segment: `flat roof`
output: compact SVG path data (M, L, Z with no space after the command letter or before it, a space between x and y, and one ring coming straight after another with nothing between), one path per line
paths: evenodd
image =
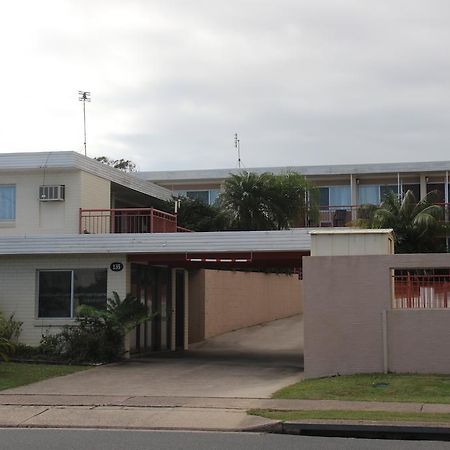
M446 171L450 171L450 161L430 161L426 162L373 163L363 164L300 166L266 167L260 167L244 169L248 172L261 173L267 172L278 174L288 171L294 171L306 176L347 175L352 175L400 173L437 172L441 173ZM170 171L147 171L139 172L137 175L147 180L158 182L181 181L207 181L222 180L229 177L230 174L239 174L243 169L229 168L231 169L178 170Z
M81 234L1 236L0 241L0 255L57 255L80 254L165 254L219 252L309 252L311 247L311 238L308 229L292 229L277 231L240 231L218 232L166 233L142 234Z
M80 170L97 176L123 186L159 199L166 200L172 199L172 195L171 191L153 183L142 179L134 174L126 173L73 151L57 151L53 152L38 152L16 153L0 153L0 175L4 172L8 173L14 171L20 172L25 171L44 169L51 171L64 170Z
M343 228L333 228L319 229L311 230L310 233L312 235L344 235L365 234L392 234L394 229L373 229L349 228Z

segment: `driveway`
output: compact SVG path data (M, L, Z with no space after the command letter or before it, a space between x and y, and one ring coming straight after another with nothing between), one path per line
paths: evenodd
M107 365L64 376L1 392L7 394L104 395L145 396L229 397L267 398L279 388L297 382L302 378L303 368L303 323L302 316L295 316L290 318L278 320L228 333L191 346L189 352L160 354L127 362Z

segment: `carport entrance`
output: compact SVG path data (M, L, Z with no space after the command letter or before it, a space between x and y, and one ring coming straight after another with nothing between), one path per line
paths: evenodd
M183 349L187 351L189 344L229 331L297 314L301 311L283 303L280 299L286 298L286 288L279 283L279 278L285 278L287 282L293 284L287 275L266 275L259 273L255 274L255 270L271 268L286 269L300 269L303 252L294 251L290 252L263 252L225 252L170 254L150 254L128 255L131 269L131 292L150 308L154 316L152 320L139 326L131 337L131 352L142 353ZM266 297L264 310L271 310L271 314L262 315L258 304L255 303L255 297L264 297L269 291L273 298L270 305ZM266 281L270 276L274 276L275 291L271 290L272 285ZM198 272L208 272L209 276L199 280ZM230 292L230 284L240 286L240 290ZM208 300L207 296L221 299L219 303ZM246 300L245 295L252 299L253 303ZM225 297L224 291L228 292L231 297ZM249 279L248 287L243 279ZM213 274L218 281L210 279ZM224 274L235 274L227 278ZM300 301L300 291L296 300Z

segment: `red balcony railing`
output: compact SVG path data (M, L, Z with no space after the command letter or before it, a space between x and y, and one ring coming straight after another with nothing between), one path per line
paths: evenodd
M355 216L356 207L352 206L330 206L326 207L320 207L319 212L319 220L318 227L345 227L348 223L352 221L352 216Z
M450 274L427 275L409 274L403 275L394 275L393 279L394 285L393 292L394 296L393 301L393 308L398 309L437 309L450 307Z
M121 209L80 209L79 224L80 233L98 234L113 233L160 233L189 232L190 230L177 226L177 216L173 214L168 213L152 208L125 208Z

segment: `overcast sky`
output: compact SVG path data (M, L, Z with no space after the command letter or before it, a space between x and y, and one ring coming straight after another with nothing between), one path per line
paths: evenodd
M1 152L68 150L83 152L83 126L82 105L77 96L78 89L92 91L92 102L86 105L88 156L106 155L134 160L141 170L157 170L237 167L233 136L237 130L241 143L242 159L245 167L435 160L450 160L450 0L136 0L15 0L2 3L0 18Z

